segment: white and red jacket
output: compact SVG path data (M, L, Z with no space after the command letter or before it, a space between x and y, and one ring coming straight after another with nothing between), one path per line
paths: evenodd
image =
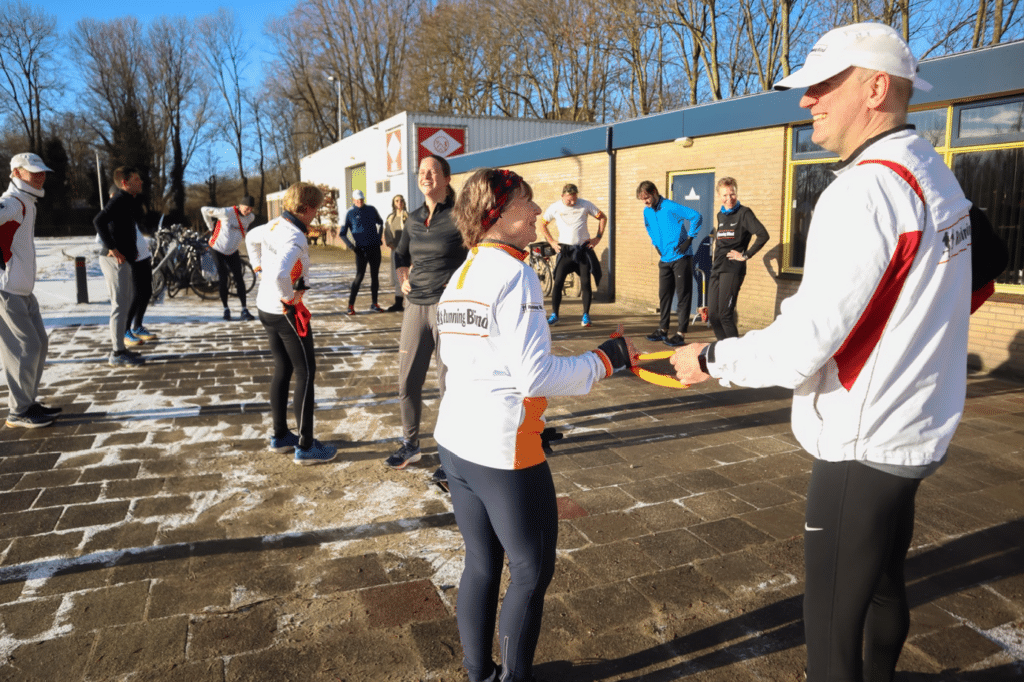
M251 211L249 215L242 215L238 205L226 208L202 207L201 212L207 227L213 231L209 244L211 248L225 255L230 255L236 252L246 235L246 231L256 217Z
M250 232L245 241L249 259L254 270L261 273L256 300L258 310L278 315L285 313L282 301L293 302L298 288L304 283L308 286L310 264L308 239L305 233L285 217L281 216Z
M0 257L4 266L0 270L0 291L26 296L33 292L36 276L36 251L34 242L36 211L36 200L44 195L44 190L34 188L18 178L12 178L10 186L0 197Z
M522 261L526 254L508 246L485 243L471 250L464 264L454 272L436 307L441 359L447 370L445 391L434 432L436 441L465 460L496 469L524 469L545 461L540 435L544 428L543 414L547 405L546 395L585 395L598 380L610 374L610 368L596 351L568 357L553 356L540 283L534 270Z
M910 129L899 128L868 143L836 171L837 179L821 194L810 226L803 278L797 293L782 303L780 316L767 328L716 343L709 371L714 376L743 386L783 386L795 388L792 416L793 432L802 446L815 457L828 461L856 460L903 466L922 466L942 459L962 414L966 390L967 337L971 295L971 238L968 202L954 176L929 143Z

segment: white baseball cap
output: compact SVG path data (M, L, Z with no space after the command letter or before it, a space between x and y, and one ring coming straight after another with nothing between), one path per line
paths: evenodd
M917 76L917 62L906 43L895 29L887 25L878 23L858 23L833 29L820 38L808 55L803 66L797 71L774 84L775 91L813 86L854 66L912 80L915 89L926 91L932 90L932 85Z
M360 190L357 189L352 192L352 199L355 200L359 200L364 199L364 193Z
M38 155L33 153L21 153L11 157L10 165L12 171L18 168L23 168L32 172L53 172L52 169L46 166Z

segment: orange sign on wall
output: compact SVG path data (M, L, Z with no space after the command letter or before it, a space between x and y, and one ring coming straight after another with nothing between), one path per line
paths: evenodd
M403 147L402 140L401 127L386 132L386 151L387 159L386 168L388 173L396 173L402 171L402 151Z

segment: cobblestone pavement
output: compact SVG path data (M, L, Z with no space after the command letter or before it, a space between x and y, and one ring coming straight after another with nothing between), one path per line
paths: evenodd
M0 681L464 680L454 610L463 550L447 497L427 483L437 460L432 440L423 461L400 473L382 466L400 432L395 390L399 314L343 315L352 268L333 250L315 249L317 279L335 282L310 297L318 353L317 436L340 445L339 459L325 466L301 467L266 449L270 360L260 324L216 321L217 303L195 302L210 318L186 324L160 324L160 306L150 310L159 342L141 347L148 361L142 369L107 367L103 326L60 327L52 331L43 396L65 412L53 427L36 430L0 428ZM802 680L802 510L811 461L790 435L788 391L724 388L712 383L687 390L660 389L627 374L604 381L586 398L552 398L547 420L564 434L551 456L561 515L557 570L547 600L536 673L549 681ZM969 384L967 410L945 467L922 485L908 575L913 610L911 635L900 663L902 681L1019 681L1024 670L1024 386L978 375ZM577 327L578 303L567 302L554 333L556 353L578 353L596 346L621 319L640 340L656 324L653 315L623 306L595 304L593 328ZM431 375L424 419L427 433L435 420L437 392ZM367 280L358 307L369 306ZM689 338L711 338L702 325Z

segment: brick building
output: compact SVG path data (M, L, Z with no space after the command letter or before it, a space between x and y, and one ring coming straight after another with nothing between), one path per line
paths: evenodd
M811 122L798 104L802 90L746 96L465 155L451 160L456 188L474 168L496 166L514 169L530 182L542 207L557 199L564 182L576 183L582 195L609 214L609 238L598 246L606 274L597 296L653 310L657 300L657 254L643 231L642 206L634 194L641 180L654 180L663 195L698 208L709 221L720 207L714 200L714 182L728 175L738 179L740 201L754 210L773 238L749 265L737 308L741 329L761 328L773 321L782 300L795 292L801 279L806 231L815 202L832 177L828 167L839 159L811 142ZM969 199L984 210L1011 251L1011 263L997 282L997 293L972 318L969 342L970 362L973 368L1024 377L1024 71L1010 65L1024 63L1024 41L921 62L920 75L934 86L931 92L914 93L909 121L933 144L959 179Z

